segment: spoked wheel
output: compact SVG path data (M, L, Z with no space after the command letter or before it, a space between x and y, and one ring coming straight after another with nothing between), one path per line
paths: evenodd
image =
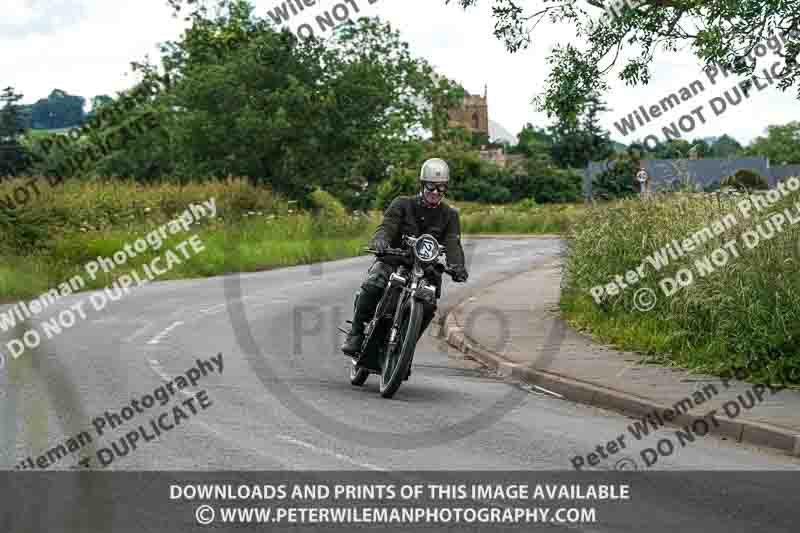
M350 383L355 386L362 386L365 382L369 375L369 371L362 367L358 366L355 358L352 362L350 370Z
M386 355L383 366L380 383L380 392L382 397L391 398L397 390L405 377L413 356L420 331L422 319L422 306L411 300L405 307L402 313L396 346L394 350Z

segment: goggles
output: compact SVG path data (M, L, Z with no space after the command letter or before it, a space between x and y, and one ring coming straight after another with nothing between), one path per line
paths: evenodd
M437 191L441 194L447 193L448 189L448 185L443 183L423 182L424 191L429 192Z

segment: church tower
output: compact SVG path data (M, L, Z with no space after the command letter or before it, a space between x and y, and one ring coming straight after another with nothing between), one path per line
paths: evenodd
M488 102L488 85L484 85L484 96L474 95L467 93L459 107L452 108L448 109L448 115L450 120L451 126L462 126L471 131L482 133L489 135Z

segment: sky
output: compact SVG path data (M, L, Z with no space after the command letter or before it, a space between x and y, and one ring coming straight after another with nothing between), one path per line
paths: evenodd
M12 86L25 96L22 103L32 103L56 88L90 99L93 95L114 93L130 86L136 81L129 64L147 57L158 59L158 44L179 37L186 23L173 17L166 0L3 0L0 17L0 86ZM411 52L428 60L438 72L461 83L469 92L481 95L488 84L489 118L516 135L527 122L544 127L551 122L531 104L531 99L543 89L549 70L546 58L551 47L575 39L571 25L541 24L535 31L533 43L528 49L511 54L494 35L489 0L467 10L443 0L321 0L287 22L292 30L343 3L353 14L357 5L361 15L378 16L390 22L410 45ZM690 139L730 134L744 144L763 134L767 125L800 120L800 103L793 88L784 93L773 85L753 94L737 106L730 105L716 117L708 101L729 91L739 79L732 77L711 84L699 61L689 50L659 55L652 66L653 78L648 86L628 87L613 75L609 78L611 89L603 96L612 110L600 117L603 126L611 131L612 139L628 144L636 137L654 134L663 140L662 129L699 106L705 123L696 117L694 128L685 135ZM698 79L704 91L624 137L615 125L641 105L647 108ZM258 15L265 17L284 0L253 0ZM767 56L758 65L768 67L776 60ZM532 8L540 1L521 1ZM686 118L682 124L689 130L690 122Z

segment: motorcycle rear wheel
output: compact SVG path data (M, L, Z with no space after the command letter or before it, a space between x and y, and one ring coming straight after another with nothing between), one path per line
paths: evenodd
M406 304L401 316L400 325L398 332L398 341L393 353L387 353L380 379L380 392L382 397L391 398L402 383L407 373L408 368L411 363L419 336L422 322L422 305L410 299Z

